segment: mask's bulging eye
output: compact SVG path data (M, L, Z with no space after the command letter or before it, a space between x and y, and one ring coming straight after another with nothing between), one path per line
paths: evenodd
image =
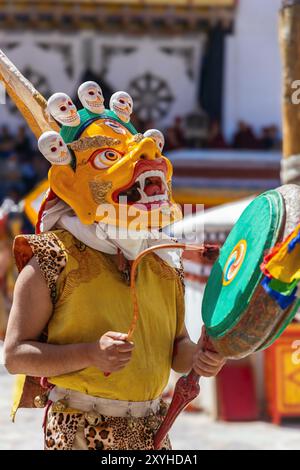
M108 149L102 150L104 149L100 150L98 150L90 157L90 161L94 168L99 169L103 169L107 168L117 162L122 156L122 154L117 151L113 149Z

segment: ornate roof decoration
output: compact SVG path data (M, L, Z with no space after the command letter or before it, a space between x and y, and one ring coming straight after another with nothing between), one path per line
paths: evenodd
M42 0L0 0L0 28L14 30L34 29L43 31L56 29L71 30L100 28L105 32L119 32L121 27L125 28L126 32L137 33L148 31L174 33L198 30L202 25L213 24L217 21L225 22L226 27L231 24L234 16L235 7L237 0L134 0L127 1L123 0L96 0L92 2L87 0L54 0L50 1Z

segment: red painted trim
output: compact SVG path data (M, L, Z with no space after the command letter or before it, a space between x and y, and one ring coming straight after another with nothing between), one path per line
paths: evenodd
M56 198L57 197L55 193L54 193L52 189L50 189L48 194L46 198L44 200L39 210L37 224L36 222L35 232L36 234L40 234L41 233L41 229L40 227L41 221L47 202L48 202Z

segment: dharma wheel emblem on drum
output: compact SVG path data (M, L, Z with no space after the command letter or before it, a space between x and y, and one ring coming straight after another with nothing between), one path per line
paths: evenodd
M225 286L230 284L234 279L238 273L241 267L245 257L247 249L247 243L244 239L239 241L230 254L228 258L224 267L223 274L223 285Z

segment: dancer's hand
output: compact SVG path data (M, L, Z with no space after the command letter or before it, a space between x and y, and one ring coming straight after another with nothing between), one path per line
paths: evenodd
M134 344L127 341L128 334L109 331L102 336L99 341L93 344L91 350L91 360L93 365L97 367L102 371L108 373L115 372L123 369L129 362L131 360L132 352L134 348Z
M213 377L217 375L220 371L226 362L226 359L218 353L207 350L204 349L204 334L205 332L203 327L202 334L197 346L197 348L193 358L193 368L198 375L205 377Z

